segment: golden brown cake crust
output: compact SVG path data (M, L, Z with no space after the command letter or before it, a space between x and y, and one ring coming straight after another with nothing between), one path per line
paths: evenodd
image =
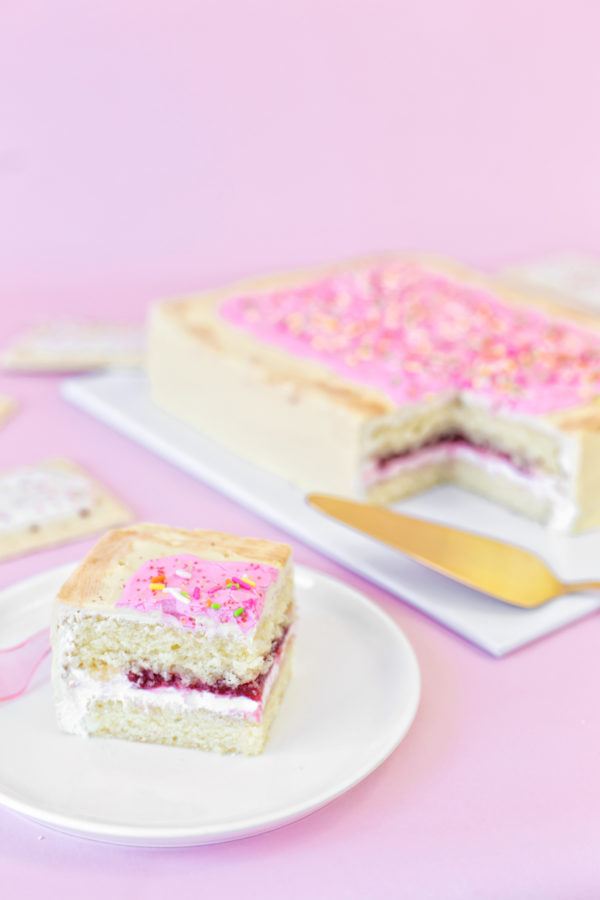
M238 560L262 563L284 570L291 556L291 549L288 545L255 538L246 538L215 531L198 529L188 530L141 522L133 526L108 532L94 547L62 587L57 598L58 602L80 608L98 610L113 609L120 598L127 581L146 560L184 553L194 554L200 558L219 561Z

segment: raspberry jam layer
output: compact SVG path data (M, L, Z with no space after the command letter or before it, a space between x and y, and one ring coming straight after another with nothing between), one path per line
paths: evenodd
M210 684L198 679L191 680L177 673L168 673L164 675L147 668L134 671L130 670L127 674L128 680L142 690L150 690L169 687L177 689L211 693L217 695L233 697L244 697L256 701L261 701L265 683L274 665L281 655L284 643L289 631L289 625L277 640L273 642L268 656L271 660L271 664L265 672L260 674L252 681L233 686L220 679Z
M475 444L458 431L453 431L428 440L415 449L413 448L379 457L374 462L374 469L382 476L386 474L388 469L392 468L396 462L407 459L428 450L447 449L450 457L453 450L467 449L472 452L480 454L482 458L490 458L510 464L514 468L526 475L533 474L534 466L519 458L483 442Z
M130 671L127 675L128 679L139 688L145 690L168 687L235 697L243 696L256 701L261 700L264 684L268 673L263 673L252 681L233 687L220 679L211 684L198 680L190 681L175 673L163 675L146 668L138 672Z

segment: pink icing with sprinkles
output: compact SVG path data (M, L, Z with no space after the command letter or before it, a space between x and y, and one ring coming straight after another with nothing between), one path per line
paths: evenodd
M277 568L253 562L204 560L191 554L180 555L148 560L130 577L116 606L147 612L159 611L166 617L191 630L210 622L217 626L232 623L244 633L255 627L262 613L266 594L270 586L277 581L280 573Z
M580 405L600 395L600 335L534 310L507 305L489 293L429 272L413 262L346 271L307 285L264 293L229 298L221 307L221 314L235 326L244 328L266 343L276 344L289 353L317 360L347 379L380 389L398 404L417 402L441 393L467 391L484 396L493 407L522 413L543 414Z

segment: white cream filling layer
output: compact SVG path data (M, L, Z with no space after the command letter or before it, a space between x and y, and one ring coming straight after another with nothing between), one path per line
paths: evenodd
M520 487L540 499L548 502L551 512L548 525L558 530L567 530L575 520L578 512L577 505L569 493L569 486L567 482L542 472L522 470L505 458L490 451L464 442L446 442L442 441L391 460L382 467L373 461L365 466L362 473L363 485L367 487L388 481L405 472L415 471L427 466L445 464L451 466L453 461L460 460L477 467L492 477L501 477Z
M126 673L105 681L92 678L87 671L67 670L63 676L56 700L57 717L63 728L69 733L85 736L94 730L90 717L93 705L101 700L120 701L126 706L132 705L150 711L156 709L168 709L184 714L200 711L257 722L261 720L263 711L280 673L282 662L293 636L293 628L290 628L265 680L261 700L254 700L249 697L217 694L212 692L166 686L149 689L141 689L128 680Z

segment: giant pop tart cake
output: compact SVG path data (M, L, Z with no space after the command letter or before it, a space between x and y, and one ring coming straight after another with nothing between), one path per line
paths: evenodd
M306 490L361 496L372 502L388 504L444 481L454 482L560 531L576 531L600 526L600 334L597 320L561 307L549 300L520 294L454 264L426 257L391 255L360 260L350 264L263 278L153 306L149 339L149 377L154 402L244 456Z

